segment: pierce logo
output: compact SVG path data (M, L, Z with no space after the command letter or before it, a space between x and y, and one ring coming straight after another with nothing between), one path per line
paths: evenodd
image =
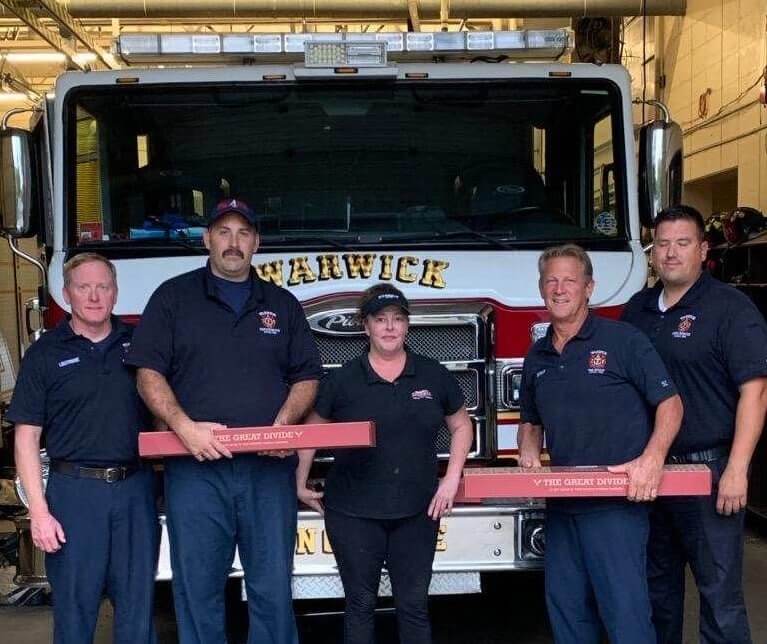
M687 314L681 317L677 326L677 329L671 334L675 338L689 338L692 334L693 323L697 316Z
M607 352L602 350L595 350L590 352L588 363L588 373L593 374L604 374L607 366Z
M311 315L308 319L309 324L313 331L325 335L365 335L364 327L358 318L357 311L352 311L340 310Z
M259 330L263 333L270 334L276 334L280 333L280 329L277 326L277 315L271 311L261 311L259 314L262 326Z

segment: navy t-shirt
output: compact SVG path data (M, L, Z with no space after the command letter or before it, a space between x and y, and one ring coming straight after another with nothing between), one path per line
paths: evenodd
M276 285L260 280L252 269L250 280L251 292L242 310L238 314L223 300L208 266L171 279L159 286L148 302L135 334L127 362L136 367L149 368L165 376L182 408L193 420L217 422L233 427L271 425L286 399L291 385L304 380L319 379L322 373L318 350L300 304L292 294Z
M251 281L247 280L238 282L225 279L211 274L210 277L217 290L219 297L237 314L241 313L250 295L251 289Z
M50 458L84 464L101 465L135 463L138 459L137 443L138 432L150 427L150 418L136 390L134 370L123 363L131 342L133 328L112 317L112 333L104 340L96 344L73 332L67 319L45 334L29 348L24 357L7 417L14 423L41 426L46 447Z
M640 292L631 299L624 310L623 319L641 329L649 338L663 359L678 388L684 404L684 416L682 426L670 453L678 455L730 444L734 435L736 410L739 397L739 386L753 378L767 376L767 326L762 315L748 297L734 288L717 280L707 273L703 273L676 305L661 313L658 302L662 289L661 283Z
M373 420L376 424L376 446L372 448L334 450L334 462L326 478L325 503L333 510L352 516L382 519L407 517L425 511L437 487L437 451L435 441L446 416L454 414L464 406L464 395L457 381L443 365L429 358L408 352L404 370L394 382L383 380L370 366L367 353L328 373L321 382L315 410L321 417L338 422Z

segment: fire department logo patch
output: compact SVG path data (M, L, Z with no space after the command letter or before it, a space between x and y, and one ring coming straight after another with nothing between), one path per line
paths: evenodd
M280 333L280 329L277 326L277 315L271 311L260 311L259 314L262 326L259 330L263 333L270 334L276 334Z
M691 336L692 332L693 323L697 316L687 314L681 317L676 330L671 335L676 338L686 338Z
M432 400L433 398L432 393L427 389L423 389L421 390L416 390L411 393L411 398L414 400Z
M607 352L602 350L596 350L590 352L588 363L588 373L593 374L604 374L607 366Z

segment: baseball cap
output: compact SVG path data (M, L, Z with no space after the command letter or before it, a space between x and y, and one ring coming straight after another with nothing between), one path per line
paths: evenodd
M406 314L410 314L408 301L400 292L392 290L379 293L379 294L367 301L360 311L361 315L365 317L372 315L389 306L397 306L403 310Z
M246 219L254 228L258 229L258 221L255 212L242 200L234 198L220 200L211 212L208 221L209 225L213 224L220 217L230 213L235 213L240 215Z

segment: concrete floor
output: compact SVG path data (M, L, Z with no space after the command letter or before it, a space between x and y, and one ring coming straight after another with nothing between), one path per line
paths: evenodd
M547 644L552 641L543 600L542 575L527 573L508 573L483 579L485 590L482 595L434 598L431 606L435 644L505 644L512 640L518 644ZM764 608L767 591L767 531L758 526L748 532L744 570L745 586L754 643L767 642L767 612ZM52 619L50 606L34 607L0 607L0 640L14 644L37 644L50 641ZM341 641L341 617L337 614L301 615L298 620L301 642L315 644L336 644ZM169 586L161 585L158 589L156 621L160 644L177 642ZM229 623L231 644L244 642L247 620L244 604L237 599L238 589L233 583L231 590ZM689 592L687 599L685 644L697 643L697 593ZM396 643L396 624L392 613L383 613L377 618L378 640L380 644ZM96 644L111 643L111 608L104 603L95 640ZM338 610L339 604L334 602L298 603L297 609L302 612L324 613ZM0 588L11 578L12 570L0 570Z

